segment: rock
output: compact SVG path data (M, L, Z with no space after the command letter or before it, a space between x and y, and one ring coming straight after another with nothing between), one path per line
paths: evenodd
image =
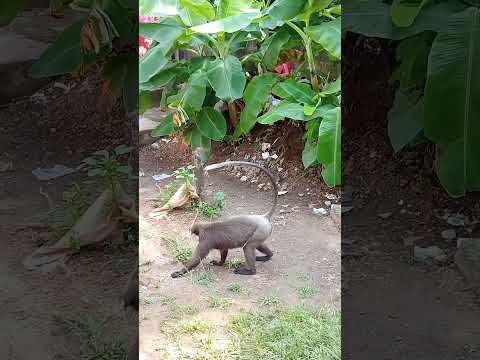
M276 154L274 154L272 155L271 156L272 159L277 159L278 157L278 155Z
M332 203L332 202L328 200L329 201L324 201L325 205L328 207L330 207Z
M288 193L288 191L279 191L278 194L278 196L280 196L284 195Z
M379 217L383 219L387 219L391 217L392 216L392 212L384 212L386 213L382 213L378 214Z
M456 231L453 229L448 229L441 232L442 239L443 238L447 240L451 240L455 239L457 235L456 236Z
M459 238L457 241L457 251L455 255L455 263L465 278L469 283L473 287L480 291L480 238Z
M325 197L330 200L336 200L336 196L337 195L328 193L324 195L326 196Z
M265 185L266 184L262 183L257 186L258 189L262 189Z
M248 179L248 177L246 176L242 176L240 179L241 182L246 182Z
M328 213L328 211L326 209L322 208L313 208L313 213L316 215L327 215Z
M444 255L444 251L436 246L432 246L425 248L417 246L415 246L414 249L414 256L415 260L419 261L423 261L432 260Z
M264 160L269 158L270 156L269 152L263 152L262 155L262 159L264 159Z
M305 195L303 193L299 193L298 195L299 197L303 197Z
M269 143L263 143L261 144L262 152L265 152L271 148L271 144Z

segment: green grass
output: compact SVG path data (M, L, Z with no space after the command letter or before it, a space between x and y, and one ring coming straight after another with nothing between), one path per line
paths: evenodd
M200 312L197 306L192 304L188 304L182 307L182 313L186 315L194 315Z
M196 202L195 205L199 211L200 215L203 217L211 219L219 216L221 212L225 205L225 196L223 192L216 192L213 199L212 203L205 202L201 201Z
M160 304L165 305L169 305L174 304L176 300L175 297L168 295L162 295L160 298Z
M278 296L276 295L268 295L258 299L257 303L263 306L269 306L276 305L280 304L280 300Z
M225 309L231 306L231 302L228 298L223 298L216 294L212 295L210 295L208 299L208 304L210 308L219 309Z
M183 264L185 264L192 255L193 253L193 249L191 245L187 241L187 240L177 235L171 235L166 238L166 245L168 250L174 257L177 260Z
M242 288L240 283L232 283L227 286L227 290L232 291L230 292L238 293L242 292Z
M305 285L298 288L297 289L297 293L299 298L303 300L306 299L313 297L314 293L315 293L314 289L310 286L309 285Z
M193 284L200 285L204 286L212 283L216 281L216 276L214 272L210 270L205 270L203 271L197 271L193 272L192 276L192 280Z
M265 311L245 313L232 318L229 324L229 328L236 335L232 345L232 351L236 354L235 358L241 360L269 360L273 359L284 360L341 360L341 329L340 312L326 309L312 311L300 306L292 308L284 308L271 311Z
M75 337L80 344L80 360L100 359L123 360L127 358L128 347L122 339L112 339L106 336L105 335L105 325L108 320L101 320L91 317L72 319L73 318L60 319L56 319L62 324L69 335Z
M211 331L212 330L211 326L207 322L200 320L192 320L184 322L183 322L179 324L178 329L179 333L184 334L188 334L190 335L207 333Z
M244 264L243 260L236 258L232 259L225 262L225 267L230 270L238 269L239 268Z

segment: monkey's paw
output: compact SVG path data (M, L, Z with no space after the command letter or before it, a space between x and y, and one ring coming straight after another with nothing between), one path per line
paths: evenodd
M173 278L177 278L183 275L185 273L182 271L176 271L172 273L171 276Z
M219 261L213 260L209 263L212 265L217 266L222 266L225 264Z
M236 274L245 275L254 275L256 274L256 270L252 270L242 267L244 268L239 268L234 270L235 275Z

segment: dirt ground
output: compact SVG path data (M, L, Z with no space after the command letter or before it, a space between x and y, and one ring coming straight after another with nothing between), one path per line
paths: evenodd
M32 170L39 167L52 167L57 163L74 168L93 151L128 141L128 130L122 133L121 105L111 100L106 104L95 74L90 74L84 78L74 79L67 77L55 79L70 88L69 92L50 83L38 91L44 101L27 98L0 109L0 159L13 165L12 171L0 171L0 237L2 244L0 255L0 281L2 285L0 297L0 359L86 359L85 346L102 333L107 349L112 350L110 358L115 359L123 352L112 343L118 341L127 351L132 342L127 338L135 333L135 319L123 319L118 311L119 297L136 259L137 244L127 242L123 239L115 239L97 247L83 250L68 261L65 268L58 268L52 272L26 271L21 262L44 243L52 243L59 239L49 227L35 225L44 222L50 207L47 199L40 194L40 188L50 196L55 206L61 204L63 191L76 182L83 188L88 180L83 174L74 174L50 181L40 181L32 175ZM100 188L88 194L94 198Z
M346 102L342 112L343 131L342 146L342 160L346 167L342 180L344 187L350 187L353 192L352 202L353 210L342 217L342 311L343 359L372 359L372 354L378 354L378 359L480 359L480 304L454 264L455 240L447 240L441 237L441 231L452 228L442 217L447 210L451 214L459 213L471 217L479 217L478 194L470 194L464 199L450 199L432 171L434 149L429 145L423 145L394 154L387 136L387 113L393 102L394 89L389 80L394 64L394 44L376 39L359 39L351 33L343 44L342 60L344 65L342 77L343 97ZM404 246L404 238L417 237L417 246L435 245L445 250L448 259L442 264L412 264L410 248ZM478 237L480 230L478 226L454 227L458 237ZM386 219L378 215L391 213Z
M181 267L180 263L173 259L166 246L166 240L174 235L189 238L188 230L195 216L195 210L173 211L165 220L154 220L148 216L156 204L152 201L167 184L168 180L156 184L151 175L166 173L171 174L173 170L191 163L189 150L175 141L160 142L144 149L140 154L140 169L145 173L140 179L140 292L141 296L140 325L140 351L144 359L209 359L199 344L192 341L188 335L179 337L174 328L179 320L172 317L172 308L166 305L165 298L174 298L177 306L188 307L194 306L199 310L196 315L183 315L182 320L203 319L215 328L213 348L226 349L231 339L225 326L231 316L246 310L262 307L258 300L272 297L287 305L300 303L299 293L304 285L313 288L313 296L304 301L309 307L330 306L340 308L340 236L339 229L329 216L313 215L312 205L319 206L327 192L326 190L311 192L302 185L293 183L287 194L279 197L279 203L273 219L274 227L272 237L267 242L274 252L272 260L265 263L257 263L257 274L253 276L235 275L230 268L209 266L206 260L199 271L213 271L215 278L208 286L200 286L192 278L192 274L182 278L172 279L169 274ZM241 181L233 175L221 171L210 174L205 191L207 197L218 191L224 192L226 205L221 217L243 213L263 213L270 207L272 199L271 191L257 191L257 185ZM230 155L222 145L215 151L211 159L237 158L242 146L234 147L230 147ZM227 299L232 305L225 309L211 308L208 303L211 295ZM227 259L244 259L241 250L230 251ZM239 284L243 290L239 293L234 293L226 289L233 283ZM218 253L211 253L208 260L218 257ZM250 149L250 155L256 153Z

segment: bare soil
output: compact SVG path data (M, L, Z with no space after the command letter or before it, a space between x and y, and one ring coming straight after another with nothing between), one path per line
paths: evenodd
M392 105L395 88L389 81L394 65L394 44L376 39L360 39L349 33L343 47L343 96L345 103L342 114L344 127L342 143L343 162L348 170L343 177L343 184L353 189L352 211L342 216L342 308L343 358L359 360L376 358L381 359L479 359L480 307L478 300L463 279L453 261L457 241L442 239L441 231L453 228L441 217L447 209L452 215L458 212L470 217L479 215L478 194L470 194L464 199L451 199L441 186L433 170L434 148L428 144L394 154L387 135L387 113ZM412 263L411 248L403 246L404 239L413 236L418 237L417 246L436 245L446 251L448 258L443 264L424 264ZM478 237L480 229L474 226L455 227L458 237ZM378 214L391 213L390 217L383 219Z
M128 351L132 342L127 338L135 333L135 327L128 326L136 320L123 319L119 310L119 297L135 261L137 245L121 239L115 239L94 248L82 250L68 262L65 268L58 268L50 274L25 270L21 261L46 242L54 242L59 239L49 228L35 225L43 221L50 208L47 199L40 194L40 187L48 194L56 205L60 204L63 191L77 181L81 186L86 179L83 174L73 174L55 180L40 182L30 172L37 167L53 167L56 163L74 168L93 151L128 142L128 130L124 133L125 124L119 103L102 93L95 72L81 78L64 77L56 80L68 86L69 91L55 86L53 81L37 92L45 101L37 101L31 98L16 102L0 109L0 159L13 163L13 171L0 172L0 236L2 243L0 254L0 282L2 286L0 298L0 359L79 359L86 340L77 333L67 333L66 320L86 321L91 318L96 325L104 321L104 338L106 342L119 339Z
M165 173L170 174L173 170L191 163L191 151L174 139L167 143L162 140L140 152L140 169L145 173L140 179L140 289L141 299L140 322L140 350L145 359L213 359L188 335L180 335L177 330L179 319L172 319L172 308L166 305L162 298L173 297L177 305L181 307L192 305L198 308L198 314L182 316L181 321L192 320L204 320L214 327L213 346L221 351L227 350L230 339L226 325L231 316L249 309L260 309L263 305L258 300L268 297L274 298L287 305L300 304L299 289L306 286L313 288L313 296L305 300L305 304L310 307L331 306L336 308L340 307L340 234L338 228L329 216L313 215L312 206L319 207L328 191L317 179L308 191L306 185L312 179L303 173L296 182L289 179L288 194L279 197L279 204L273 218L274 226L272 237L267 242L274 253L272 260L265 263L257 263L257 274L253 276L235 275L230 268L209 266L209 260L218 258L218 253L211 253L198 271L212 271L216 279L204 287L192 281L192 272L183 278L171 279L170 274L181 267L166 247L166 240L173 236L189 238L189 229L195 217L195 210L179 210L171 212L165 220L153 220L148 215L154 208L155 204L152 200L165 188L168 180L156 184L151 175ZM219 191L224 191L226 206L221 216L245 213L263 213L270 207L272 200L271 191L257 191L257 183L242 182L233 174L219 171L209 175L205 192L208 197ZM251 148L252 142L246 140L235 147L220 145L214 152L209 162L223 160L256 156L257 162L262 151ZM229 299L231 306L225 309L210 308L208 299L212 296ZM227 259L244 259L241 250L230 251ZM231 292L226 288L233 283L238 283L242 289L240 293ZM281 166L287 169L285 164L269 166L277 173L275 169ZM257 143L268 141L262 136ZM296 164L299 170L301 165L297 157ZM294 172L294 168L288 167L288 171Z

